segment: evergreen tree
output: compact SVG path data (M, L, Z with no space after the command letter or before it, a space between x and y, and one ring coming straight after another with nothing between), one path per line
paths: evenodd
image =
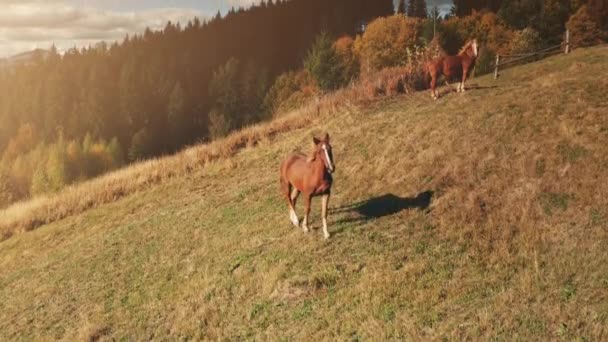
M46 172L46 179L48 187L46 191L54 192L58 191L71 182L71 181L68 177L67 161L65 145L61 138L60 141L54 145L50 146L49 157L46 165L46 169L43 168L42 172Z
M178 81L173 88L169 98L167 109L167 120L169 125L172 138L172 145L174 148L180 146L184 141L184 136L186 136L186 132L188 125L184 90Z
M11 66L10 72L0 67L0 154L3 168L9 172L18 197L28 196L33 190L50 189L50 181L60 184L92 176L115 166L113 154L124 146L130 161L164 154L197 140L209 138L211 131L225 133L268 117L262 104L270 87L281 73L300 68L320 32L324 30L332 37L355 34L362 25L372 22L375 18L395 14L393 0L267 0L264 6L255 5L247 9L240 8L224 18L219 14L205 22L193 17L184 28L178 23L168 22L162 30L145 29L142 33L126 36L121 43L101 43L91 47L71 49L60 55L54 45L47 54L39 53L27 64ZM297 73L295 79L298 90L286 97L288 102L298 106L317 90L308 73ZM63 154L54 153L52 169L58 171L52 176L46 165L51 153L49 148L35 149L38 145L51 146L59 140L57 127L61 127L67 142ZM347 78L344 73L321 75L318 71L316 76L324 76L322 83L332 89ZM32 126L32 140L25 145L20 136L20 127ZM333 51L327 50L316 69L323 70ZM36 170L36 186L32 186L32 179ZM46 161L43 168L34 159ZM61 171L63 157L67 166Z
M428 16L427 9L426 1L424 0L409 0L407 11L407 15L411 17L425 18Z
M112 169L117 168L123 165L124 165L125 161L124 154L122 147L117 137L114 137L110 142L108 146L108 151L111 157L111 167Z
M452 15L461 17L466 16L471 14L473 10L477 11L488 10L493 12L497 12L501 7L505 2L505 4L509 3L517 5L516 3L522 2L522 0L517 0L506 1L500 0L453 0L453 5L451 11ZM540 2L537 0L530 0L533 1ZM524 2L529 0L523 0Z
M404 0L399 0L398 6L397 9L397 13L400 14L406 14L406 1Z
M407 16L414 17L416 16L416 4L417 0L408 0L407 12Z
M30 193L33 195L37 195L44 194L50 192L51 186L46 173L45 166L42 162L36 169L33 175L31 183L31 188Z
M226 120L235 123L233 128L240 127L240 123L244 121L241 115L241 102L238 84L241 65L238 60L232 58L222 66L214 73L209 86L209 96L214 104L213 108L219 113L223 115L227 115L233 120Z
M414 16L421 18L427 18L428 16L428 12L427 7L426 0L416 0L416 15Z
M211 137L215 139L223 137L227 135L233 129L233 125L230 118L224 113L214 108L209 114L209 130Z
M316 81L320 89L324 91L334 90L343 84L343 80L341 78L338 59L332 45L332 41L329 37L327 33L323 33L317 37L317 38L304 62L305 69L309 72Z
M15 192L10 178L4 171L0 170L0 208L4 208L16 200Z

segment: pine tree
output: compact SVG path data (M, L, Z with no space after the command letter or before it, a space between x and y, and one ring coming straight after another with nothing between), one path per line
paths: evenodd
M112 169L117 168L123 165L124 165L125 161L123 150L118 139L119 138L114 137L110 142L108 146L108 151L111 157L111 167Z
M398 6L397 9L397 13L400 14L406 14L406 1L404 0L399 0Z
M5 207L11 203L16 200L15 192L11 182L11 178L2 171L0 171L0 208Z
M217 139L225 136L232 130L233 126L231 119L225 114L214 108L209 114L209 131L212 138Z
M172 145L175 149L184 142L184 136L188 137L185 131L187 127L187 116L185 98L184 92L180 82L177 82L174 87L170 95L167 107L167 121L170 128L172 139Z
M428 16L426 0L415 0L415 17L423 18L427 18Z
M327 33L323 33L317 37L317 38L304 62L305 69L313 76L321 90L326 91L335 89L342 85L342 84L338 61L337 57L332 45L332 42Z
M222 66L214 73L209 86L209 96L214 104L212 108L228 118L225 121L235 125L230 129L240 127L243 120L241 113L242 104L239 92L239 78L241 63L237 60L232 58Z
M61 138L59 142L49 147L49 157L46 166L46 178L48 182L48 191L55 192L60 190L71 182L68 178L68 172L66 150L65 144Z
M416 16L416 4L417 0L408 0L407 12L407 16L414 17Z

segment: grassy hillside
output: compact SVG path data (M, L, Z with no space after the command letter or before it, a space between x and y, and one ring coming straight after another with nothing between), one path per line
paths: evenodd
M449 94L434 103L427 92L389 98L316 118L238 152L230 158L216 160L112 202L0 242L0 339L115 338L119 340L214 339L302 340L306 338L349 340L405 339L600 340L608 338L608 98L606 94L608 67L608 47L601 46L505 71L498 81L485 77L472 80L468 94ZM281 159L290 151L310 148L311 135L330 131L337 165L329 222L332 239L324 242L320 228L320 200L313 201L313 233L307 235L290 226L286 205L278 192L278 169Z

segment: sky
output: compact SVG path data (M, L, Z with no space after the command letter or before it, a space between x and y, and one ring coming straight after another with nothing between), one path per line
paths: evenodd
M147 26L153 29L161 29L168 21L185 23L196 16L202 19L212 16L219 10L224 13L231 7L246 7L260 0L87 0L0 0L0 58L39 48L47 49L54 43L60 52L70 48L92 45L102 40L109 41L122 40L127 34L142 33ZM448 8L453 0L436 0L443 9ZM429 7L434 0L428 0Z

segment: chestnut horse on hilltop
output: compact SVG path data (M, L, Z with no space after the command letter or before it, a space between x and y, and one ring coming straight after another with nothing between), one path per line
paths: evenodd
M459 80L457 92L465 92L465 83L467 78L474 67L478 53L478 45L475 39L467 42L456 56L443 56L435 59L427 64L427 70L431 80L430 84L431 92L431 96L435 99L439 98L439 93L436 89L437 80L442 74L444 76L446 84L451 88L450 84L448 82L452 80Z
M303 192L306 203L306 209L302 227L305 233L309 232L308 222L312 197L317 196L322 196L322 215L324 236L327 240L330 236L327 229L327 217L329 200L333 181L332 174L335 169L329 135L327 133L324 138L320 139L313 137L314 147L314 151L310 157L300 153L290 155L281 165L280 172L280 179L281 191L288 201L290 219L294 226L299 227L299 222L298 217L295 211L296 202L299 195Z

